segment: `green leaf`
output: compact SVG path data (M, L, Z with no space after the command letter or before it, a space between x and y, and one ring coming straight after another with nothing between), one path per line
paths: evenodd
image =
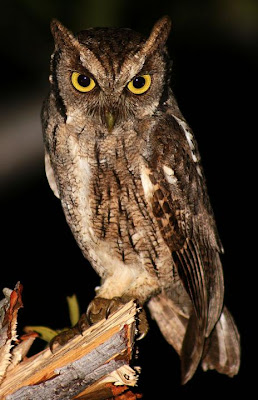
M71 296L67 296L67 300L69 311L69 315L71 323L71 326L74 326L78 321L80 317L80 311L77 297L75 294Z
M26 326L26 327L24 330L27 332L32 331L37 332L40 336L40 338L47 342L50 342L52 338L56 336L58 333L58 331L57 331L45 326Z

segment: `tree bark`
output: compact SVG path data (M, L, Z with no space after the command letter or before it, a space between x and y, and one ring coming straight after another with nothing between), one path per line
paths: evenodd
M11 350L10 341L14 339L15 334L9 338L8 347L9 355L6 359L9 366L6 370L5 375L0 386L0 399L17 400L49 399L54 400L82 399L101 400L111 398L135 399L142 397L131 392L130 387L136 386L139 370L136 366L134 370L130 365L133 355L134 338L136 331L136 325L137 307L134 301L130 301L118 310L107 319L103 320L84 331L82 335L78 335L62 346L58 345L52 353L48 348L36 355L26 359L11 367L15 351L15 346ZM21 346L21 342L16 346ZM8 314L8 306L6 309ZM6 323L4 327L6 331Z

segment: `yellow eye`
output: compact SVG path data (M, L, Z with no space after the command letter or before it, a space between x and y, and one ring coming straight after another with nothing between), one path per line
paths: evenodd
M140 75L142 76L137 76L132 80L129 82L127 86L130 91L135 94L142 94L146 92L149 88L151 84L151 76L149 75Z
M96 85L94 80L91 78L85 75L81 74L77 72L73 72L71 78L72 83L75 88L76 89L81 92L88 92L92 90L95 86Z

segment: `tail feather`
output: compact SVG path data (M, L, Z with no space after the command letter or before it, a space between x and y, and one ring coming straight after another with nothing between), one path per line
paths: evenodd
M240 365L240 337L236 326L232 316L226 307L224 306L221 316L210 336L206 341L202 363L202 367L205 371L209 369L215 369L219 372L227 375L231 377L238 373Z
M193 315L189 318L178 311L178 307L175 306L173 302L165 293L161 293L150 300L148 304L152 317L155 319L164 337L168 343L172 345L181 358L182 380L183 384L192 378L201 360L203 370L215 369L219 372L231 376L237 375L240 364L240 340L238 331L231 315L225 306L224 307L220 317L209 337L205 339L199 333L198 322Z
M173 301L165 293L161 293L150 300L148 304L152 317L155 319L164 337L170 345L171 344L179 355L181 360L181 374L182 384L184 384L191 379L197 368L201 360L205 337L200 332L198 319L193 314L190 318L180 313Z
M202 357L205 339L204 331L204 327L200 326L200 322L194 313L193 313L189 319L184 338L180 356L181 362L181 380L182 384L187 383L193 376L200 362Z
M174 306L173 301L168 297L162 293L150 299L148 303L148 307L151 313L152 318L156 320L157 323L162 334L169 344L171 344L178 354L181 355L181 351L188 321L187 317L179 314L178 310Z

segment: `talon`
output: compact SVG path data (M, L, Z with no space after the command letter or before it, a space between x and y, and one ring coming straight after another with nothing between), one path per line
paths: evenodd
M51 339L49 343L49 347L52 354L54 354L54 349L55 339L54 341L55 337Z
M76 325L78 326L78 330L81 335L83 335L83 332L90 327L91 324L87 316L87 314L82 314L82 315L79 320L77 324Z
M83 333L90 325L86 315L84 314L83 313L78 322L75 326L71 328L61 332L50 340L49 344L50 352L54 353L54 349L55 345L59 344L61 346L65 345L66 343L77 335L79 334L82 335Z
M98 322L103 319L106 319L119 308L129 300L124 298L116 297L109 299L99 297L95 297L91 302L88 307L86 314L88 320L90 324L93 324Z
M136 341L143 339L146 335L149 329L149 326L145 310L143 309L141 309L138 315L137 322L138 335Z
M54 353L54 348L57 344L61 346L65 345L71 338L75 336L75 332L71 329L72 330L68 329L70 330L66 330L53 337L49 343L49 347L51 352Z
M71 328L61 332L53 338L52 339L49 343L49 346L52 353L54 353L54 348L55 344L59 344L61 346L65 345L67 342L80 333L77 325L75 325L75 326Z
M92 302L88 305L88 307L86 311L86 317L90 324L91 326L92 324L90 317L91 311L93 307Z
M107 320L111 312L111 306L112 308L111 302L110 304L106 310L105 317Z
M109 316L111 313L112 315L112 309L114 309L114 311L118 309L121 304L121 299L117 297L115 297L111 299L109 304L106 310L106 314L105 315L107 320Z

